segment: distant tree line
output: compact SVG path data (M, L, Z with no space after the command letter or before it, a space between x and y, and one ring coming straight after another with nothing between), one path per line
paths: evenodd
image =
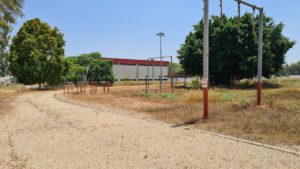
M300 75L300 61L298 61L298 62L290 64L291 65L287 64L286 64L283 66L282 75L287 75L285 76L290 75Z
M237 76L243 79L256 77L257 73L258 34L259 17L253 18L252 14L247 13L240 17L239 22L237 17L213 16L210 20L210 32L209 36L210 40L209 44L210 46L209 68L210 74L214 76L215 83L229 85L232 76ZM263 63L263 76L269 78L273 75L279 75L282 70L285 59L285 55L289 49L294 46L295 42L290 40L282 34L284 26L282 23L276 24L271 17L264 17L264 40ZM184 43L178 51L178 58L186 74L202 76L203 67L202 63L203 53L203 19L198 24L194 26L194 30L188 34Z

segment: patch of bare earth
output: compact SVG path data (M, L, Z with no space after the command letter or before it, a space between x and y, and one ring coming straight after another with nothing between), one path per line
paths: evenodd
M16 97L22 93L25 89L22 85L12 85L10 86L0 86L0 119L5 115L11 111L12 107L11 103Z
M183 128L175 128L169 125L139 118L129 117L125 108L120 110L117 106L98 109L92 109L85 106L68 103L57 98L57 92L35 92L18 97L13 103L14 107L10 114L1 119L0 128L0 169L20 168L37 169L44 168L61 169L112 168L185 168L189 169L198 168L204 169L221 168L242 168L247 169L266 168L279 169L284 168L297 169L300 164L299 156L293 154L275 150L213 135ZM157 102L158 98L154 98L153 103Z
M284 79L279 82L282 83L282 87L275 89L265 89L263 92L263 106L255 106L256 90L239 90L221 89L217 88L210 90L210 115L209 120L205 121L201 120L202 110L202 90L192 90L176 89L174 94L170 94L170 88L166 92L162 94L151 93L145 94L144 90L144 86L140 85L136 86L120 86L112 87L110 94L103 94L101 90L97 95L92 95L88 94L83 95L75 94L67 94L64 96L71 100L96 106L104 106L122 109L155 119L172 123L176 125L192 125L197 128L229 135L268 144L292 148L300 152L300 80L291 79ZM152 89L157 87L153 85Z

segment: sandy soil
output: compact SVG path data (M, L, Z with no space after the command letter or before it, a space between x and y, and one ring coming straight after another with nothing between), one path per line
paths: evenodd
M240 142L180 128L172 128L168 125L110 113L78 106L59 101L54 98L55 92L37 92L21 96L15 100L14 104L15 108L0 121L0 169L19 168L41 169L48 168L66 169L89 168L134 168L138 169L147 168L203 168L273 168L271 169L280 168L297 169L300 165L300 157L286 153Z

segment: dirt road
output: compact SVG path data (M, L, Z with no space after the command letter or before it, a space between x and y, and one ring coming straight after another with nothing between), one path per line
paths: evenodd
M13 111L0 120L0 168L23 168L44 169L52 168L62 169L113 168L134 168L138 169L149 168L203 168L235 168L273 168L287 169L299 168L300 164L300 157L290 154L266 148L214 136L180 128L171 128L170 126L158 123L100 111L74 105L59 101L54 98L55 92L38 92L21 96L15 100Z

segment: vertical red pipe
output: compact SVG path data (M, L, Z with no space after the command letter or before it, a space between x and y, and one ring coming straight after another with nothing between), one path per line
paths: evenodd
M261 90L262 92L262 83L259 81L257 84L257 105L261 105L261 100L262 94Z
M204 110L203 119L208 119L208 87L204 87L206 88L203 88L203 102Z

